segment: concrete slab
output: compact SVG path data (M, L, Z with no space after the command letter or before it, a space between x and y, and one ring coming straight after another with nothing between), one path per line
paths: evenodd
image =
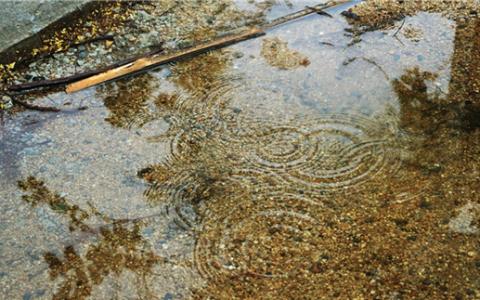
M79 14L90 8L93 1L89 0L64 1L48 0L40 0L38 1L2 1L0 5L0 63L6 63L12 60L15 56L15 52L34 47L40 43L39 34L43 34L48 33L49 28L54 24L65 19L72 15Z

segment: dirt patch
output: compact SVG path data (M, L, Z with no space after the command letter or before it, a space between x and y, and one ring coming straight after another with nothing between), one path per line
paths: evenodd
M298 51L290 50L287 46L289 42L281 41L279 37L275 37L270 39L264 39L261 54L265 59L267 63L274 67L278 67L280 69L286 69L295 68L299 66L306 66L310 64L308 58L302 55Z

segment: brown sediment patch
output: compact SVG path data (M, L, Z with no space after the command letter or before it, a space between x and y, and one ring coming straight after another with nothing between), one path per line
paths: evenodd
M114 126L126 127L131 119L145 110L145 103L153 91L153 87L151 83L152 77L150 74L143 74L131 80L122 80L114 84L108 84L103 86L100 93L105 94L104 104L111 112L110 116L105 119Z
M298 52L294 50L289 50L287 46L289 42L283 42L279 37L275 37L270 39L264 39L263 46L261 53L262 57L264 57L268 64L274 67L278 67L280 69L286 69L295 68L301 65L306 66L310 63L307 57L305 57Z
M350 9L346 14L350 24L361 27L365 30L369 31L371 30L386 29L393 26L395 21L398 21L407 16L413 16L421 12L440 13L444 16L454 20L476 16L480 6L477 1L419 1L408 0L404 1L364 1Z

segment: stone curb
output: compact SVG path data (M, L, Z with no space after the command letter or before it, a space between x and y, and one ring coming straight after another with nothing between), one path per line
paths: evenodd
M48 36L53 33L57 24L67 23L72 16L85 14L95 8L99 1L83 0L69 1L46 0L42 1L6 1L1 3L0 10L0 63L4 64L12 62L20 55L42 45L42 36Z

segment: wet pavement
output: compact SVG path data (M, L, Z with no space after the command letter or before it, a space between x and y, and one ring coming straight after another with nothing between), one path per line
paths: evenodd
M36 105L61 108L60 112L5 110L1 146L0 289L6 299L476 299L480 293L479 197L480 105L478 17L476 2L423 4L406 1L378 1L359 4L355 2L327 10L334 18L314 15L267 31L267 35L71 94L55 91L27 94ZM139 4L134 10L164 17L156 26L194 17L205 27L186 24L187 31L176 35L166 28L167 45L175 45L200 32L214 35L236 29L224 27L228 20L236 20L238 27L256 17L270 19L305 8L305 3L207 3L173 8L167 0L155 6ZM91 55L109 49L103 40L69 56L78 58L78 53L88 51L83 65L106 64L109 59ZM128 37L124 48L134 54L147 50ZM35 63L34 72L42 74L41 65L51 66L53 61Z

